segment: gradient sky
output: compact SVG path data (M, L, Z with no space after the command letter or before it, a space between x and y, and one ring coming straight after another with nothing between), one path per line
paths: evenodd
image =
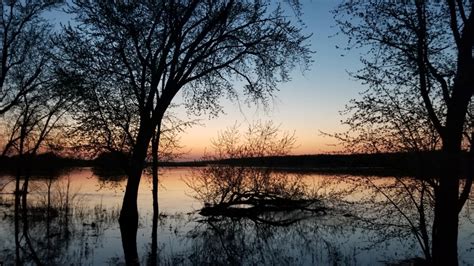
M271 120L283 130L294 132L297 140L297 148L294 149L293 154L312 154L333 152L341 150L336 145L337 141L333 138L322 136L320 132L333 133L343 131L344 127L340 124L343 117L338 114L351 99L358 97L358 93L364 89L360 83L350 78L346 71L355 71L360 68L359 51L346 51L336 48L336 46L342 47L346 45L347 39L342 34L336 35L338 29L330 11L336 7L341 1L327 0L301 0L303 14L302 21L307 25L303 32L313 36L308 40L314 53L313 58L314 62L309 71L302 73L299 69L295 69L292 74L292 81L278 85L280 91L275 94L275 100L266 113L262 108L254 107L248 108L246 104L226 101L221 101L225 113L216 118L210 119L205 115L198 117L187 115L183 108L174 111L181 120L200 119L200 125L186 130L181 136L182 144L189 153L180 160L191 160L200 158L209 147L211 138L215 138L219 132L237 123L242 125L243 130L248 123L258 120L266 121ZM67 23L70 17L59 11L49 12L46 16L57 23ZM180 95L174 99L175 104L183 103L183 100Z
M352 98L358 97L358 93L363 90L363 86L349 77L346 71L356 71L360 66L358 50L347 52L335 47L344 47L347 39L341 35L334 36L338 31L330 11L336 6L339 1L323 0L302 0L304 14L302 18L307 27L303 32L314 35L309 39L312 50L316 52L313 56L314 62L309 71L303 73L298 69L293 72L292 81L279 85L280 91L276 93L276 100L268 112L256 107L248 108L245 104L241 104L223 101L225 113L216 118L209 120L206 116L200 117L202 126L195 126L181 135L182 143L189 152L183 159L196 159L203 155L205 148L210 145L210 139L217 137L217 132L235 124L236 122L242 125L242 130L250 122L257 120L271 120L276 124L280 124L282 129L295 132L298 147L292 152L296 154L310 154L331 152L341 150L334 145L338 142L329 137L322 136L320 131L331 133L342 131L343 127L340 122L342 118L339 113ZM180 112L180 117L186 119L184 112ZM179 98L174 102L178 103L183 101Z

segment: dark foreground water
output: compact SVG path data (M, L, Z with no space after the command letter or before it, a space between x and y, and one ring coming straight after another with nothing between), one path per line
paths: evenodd
M305 215L289 212L271 212L265 214L265 220L283 220L293 216L299 220L288 225L276 225L253 219L218 217L203 217L197 212L205 203L195 198L196 192L187 185L195 181L197 170L192 168L168 168L161 170L159 193L159 214L156 242L152 240L153 214L150 176L145 175L141 184L139 195L140 222L137 237L137 248L141 264L145 265L154 262L161 265L318 265L382 265L401 262L424 256L415 232L419 232L420 206L424 206L423 216L429 221L432 217L429 189L422 196L419 182L408 178L398 179L391 177L366 177L312 174L288 174L289 178L302 179L313 195L317 196L326 211ZM20 209L15 216L13 191L15 185L12 177L0 175L0 265L11 265L16 263L54 265L116 265L125 264L118 218L125 182L124 176L85 167L65 172L58 175L36 177L30 182L27 215L23 216ZM471 213L474 209L469 200L461 214L459 241L460 265L474 265L474 225Z

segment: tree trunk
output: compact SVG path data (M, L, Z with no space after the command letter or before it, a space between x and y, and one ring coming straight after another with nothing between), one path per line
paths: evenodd
M29 230L28 211L27 198L29 186L29 181L31 174L31 157L30 157L24 161L26 161L24 181L22 191L22 212L23 232L23 236L28 247L30 252L30 256L36 265L43 265L40 260L35 251L29 235Z
M21 195L20 186L22 171L22 167L20 166L24 163L23 154L23 139L25 138L21 138L20 141L19 159L18 161L19 163L17 167L17 171L15 179L15 189L14 193L15 197L15 235L16 257L16 264L18 265L22 265L22 263L20 255L20 248L21 250L20 241L20 211Z
M158 155L159 149L160 135L161 123L157 126L156 131L153 136L152 145L152 182L153 210L153 215L159 216L158 215L158 210L159 212L158 205Z
M458 210L457 206L458 202L459 180L459 156L454 154L444 153L444 163L440 179L439 186L436 191L435 198L436 196L435 205L432 244L433 265L458 265L457 243L458 233Z
M461 172L462 143L463 129L468 106L470 100L472 96L472 86L474 86L474 81L472 77L474 70L472 59L468 61L461 59L458 62L458 72L454 81L453 92L450 104L448 106L445 136L443 140L443 162L439 185L436 190L435 215L433 227L433 265L458 265L457 248L459 204L459 197ZM472 188L468 187L465 190L468 194Z
M458 265L457 242L458 235L459 209L459 197L461 172L462 142L462 134L469 98L458 97L453 93L452 103L448 108L445 136L442 151L443 161L439 185L436 189L435 196L435 205L433 229L433 235L432 252L434 265ZM469 86L464 86L465 91L469 91ZM459 89L454 91L460 91Z
M27 203L27 199L29 187L29 180L31 173L30 161L31 159L29 158L25 160L26 168L23 185L22 192L22 209L24 221L23 228L24 226L24 231L25 233L28 229L27 210L28 208Z
M159 213L158 198L158 158L160 135L161 123L159 123L153 136L152 141L152 182L153 212L152 235L151 249L150 256L150 265L158 265L157 256L157 230Z
M442 168L439 186L436 192L435 215L433 227L433 265L458 265L457 250L458 224L458 216L460 208L459 203L459 188L461 175L462 137L467 109L473 95L474 80L473 76L474 70L473 50L474 44L474 13L471 11L463 26L462 32L458 37L456 44L458 49L457 62L457 70L453 86L451 98L448 104L446 120L445 135L443 139L443 149L444 162ZM455 25L452 25L452 31L458 33ZM465 193L469 193L471 188L466 186ZM449 4L455 6L454 1Z
M18 186L19 188L19 183L18 179L16 185L17 189L14 194L15 198L14 215L15 246L15 259L16 265L22 265L20 254L20 248L21 250L20 243L20 235L19 237L20 231L20 223L19 225L20 219L20 196Z
M122 235L122 243L124 251L126 263L128 265L139 265L139 261L136 242L136 236L138 228L138 214L137 199L139 186L149 144L151 139L152 129L147 123L142 123L136 141L128 169L128 178L121 211L119 219L121 235Z

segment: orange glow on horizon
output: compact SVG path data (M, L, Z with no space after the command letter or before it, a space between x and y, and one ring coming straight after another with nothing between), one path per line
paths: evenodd
M226 125L221 128L207 128L197 127L187 130L181 137L181 144L184 146L183 151L187 153L177 161L199 160L207 153L212 153L212 148L211 139L215 138L218 132L225 129ZM290 154L293 155L320 154L337 153L342 151L341 145L334 139L327 136L323 136L315 130L306 134L300 133L295 130L295 134L296 142L295 147Z

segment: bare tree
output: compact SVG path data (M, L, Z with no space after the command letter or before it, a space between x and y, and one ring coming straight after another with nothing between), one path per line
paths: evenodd
M61 133L61 129L65 128L67 123L64 119L69 106L72 102L68 94L63 92L53 80L44 81L44 83L41 88L22 96L15 107L12 107L9 113L3 116L4 132L7 136L7 141L2 150L2 155L16 155L29 157L33 157L39 152L43 152L47 150L51 147L55 147L56 139Z
M15 155L17 159L17 172L15 178L15 232L18 233L18 221L21 200L21 207L23 219L24 234L27 234L28 229L27 206L27 196L29 192L29 181L32 173L31 169L34 158L40 152L48 150L49 143L56 143L56 137L62 127L63 117L67 110L67 107L70 102L67 96L62 93L51 81L47 82L43 80L44 82L41 86L23 95L16 105L11 108L9 112L2 117L6 121L8 126L4 128L10 134L6 145L3 150L3 154ZM30 248L36 263L41 264L34 252L28 236L26 236L27 246ZM20 240L16 238L18 246ZM17 256L19 260L18 252Z
M0 98L0 115L5 113L20 102L21 98L41 85L41 76L47 60L45 51L49 49L47 42L45 33L49 32L49 27L41 16L46 11L56 6L62 2L58 0L41 0L37 1L27 0L15 0L11 1L1 1L2 14L0 20Z
M159 161L171 161L181 156L183 148L179 141L180 141L179 134L183 132L187 128L197 123L197 121L184 121L168 111L163 119L162 123L158 124L152 136L151 143L151 159L152 163L151 167L152 175L152 187L153 209L151 256L152 264L156 264L157 242L157 234L159 213L158 200L158 165Z
M205 156L205 159L212 160L239 159L264 157L267 156L281 156L288 155L295 147L296 139L293 133L281 130L280 126L276 125L271 121L257 121L249 124L245 131L241 132L239 124L235 124L218 134L217 138L211 140L213 152Z
M303 181L301 175L275 171L272 167L261 168L242 165L242 160L255 159L261 159L265 156L287 155L294 146L295 140L294 136L287 132L283 132L271 122L258 122L250 125L245 132L240 132L239 127L235 125L220 133L217 138L213 140L213 151L204 158L213 162L206 167L198 170L185 182L194 192L194 197L204 203L205 207L201 211L201 215L227 215L239 217L247 217L256 221L274 224L289 224L304 218L312 212L323 211L321 206L314 207L318 202L317 198ZM271 217L261 216L269 210L277 212L283 210L288 212L289 218L282 215L273 221ZM297 210L304 211L296 215L292 212Z
M246 84L243 89L251 101L265 103L274 92L278 82L289 80L288 71L299 61L306 67L310 62L310 50L305 43L307 39L286 17L281 7L270 6L270 1L132 1L102 2L75 0L70 8L70 12L76 15L75 26L66 27L62 42L66 65L63 72L82 80L82 89L78 93L83 99L82 121L86 124L92 120L99 120L106 125L114 125L115 116L138 112L137 130L128 171L128 178L120 220L122 225L128 224L135 228L138 221L137 194L146 155L153 133L162 120L166 111L179 90L185 94L188 107L198 113L208 111L212 114L218 113L220 109L218 98L226 92L230 97L236 97L233 80L241 80Z
M395 147L400 144L410 150L423 150L441 148L443 159L440 176L433 182L435 199L434 216L432 239L432 262L441 265L457 265L457 248L458 214L467 199L472 183L472 176L469 176L463 188L460 187L462 149L469 145L472 128L472 117L467 108L472 103L474 63L472 49L474 42L474 18L472 1L460 1L450 0L440 3L423 1L405 2L393 2L375 1L353 1L341 4L335 12L336 19L341 27L342 32L349 35L351 47L367 47L369 56L363 59L364 68L354 76L369 85L369 90L365 92L362 101L356 101L352 107L352 115L347 122L352 127L363 131L359 138L374 147L384 142L377 138L377 134L388 135L390 140L397 140Z
M24 235L28 232L27 213L27 202L28 184L30 172L29 167L30 159L40 150L49 134L61 115L63 102L54 97L50 98L53 87L51 81L51 56L52 48L50 39L51 26L41 17L43 13L59 5L63 1L44 1L14 0L1 2L2 15L0 21L0 114L3 126L3 133L8 133L3 138L6 143L2 150L2 155L11 154L18 155L19 163L16 175L15 196L15 242L18 246L20 240L18 239L19 225L18 219L21 198L24 222ZM40 264L29 239L26 234L26 241L36 263ZM20 180L24 176L22 188L20 191ZM17 248L17 263L21 262Z

